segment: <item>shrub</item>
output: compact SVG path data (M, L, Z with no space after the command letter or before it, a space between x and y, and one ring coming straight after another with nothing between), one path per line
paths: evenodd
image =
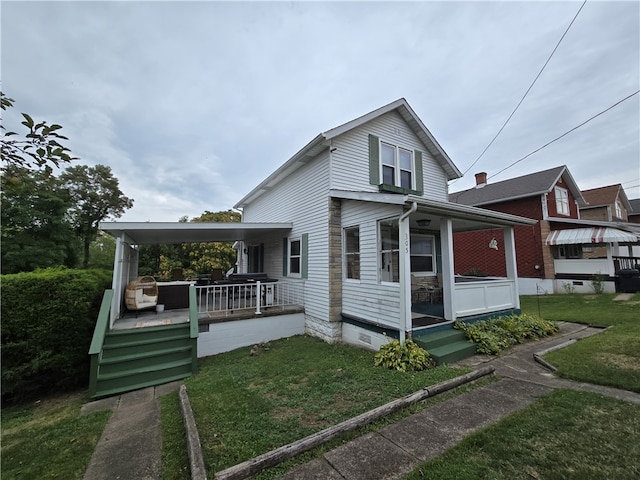
M2 363L1 378L2 400L19 401L46 391L75 388L88 382L89 364L88 351L104 290L110 287L111 273L106 270L74 270L59 268L2 276L1 333Z
M591 281L591 287L593 290L595 294L602 294L604 291L604 282L606 278L601 272L598 272L592 276Z
M487 275L480 269L476 267L473 268L463 273L463 276L465 276L486 277Z
M411 371L420 371L435 367L435 362L431 357L428 352L411 340L406 340L401 347L399 340L395 340L382 346L374 358L374 364L377 366L382 366L389 369L393 369L404 372Z
M468 339L477 344L477 352L492 355L497 355L502 351L516 344L523 343L527 340L541 338L557 332L558 328L555 322L545 320L534 315L526 314L513 315L471 323L466 323L459 321L454 322L454 328L464 331Z

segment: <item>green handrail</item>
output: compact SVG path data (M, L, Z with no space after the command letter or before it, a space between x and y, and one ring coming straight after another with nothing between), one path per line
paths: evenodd
M107 289L104 293L98 317L94 331L89 351L90 361L90 371L89 394L92 399L95 396L97 388L97 380L99 365L99 360L109 322L110 309L114 293L112 289Z
M89 355L98 354L101 352L109 322L109 317L114 291L111 289L106 289L104 293L98 317L94 331L89 351Z
M196 293L196 289L194 285L189 285L189 312L190 334L192 349L192 372L194 375L197 371L197 340L199 335L198 318L198 313Z

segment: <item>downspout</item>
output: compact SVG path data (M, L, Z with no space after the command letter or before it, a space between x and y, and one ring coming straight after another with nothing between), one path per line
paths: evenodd
M403 213L398 219L399 227L400 258L399 273L400 287L399 291L400 301L400 325L399 332L401 345L405 344L406 332L412 330L410 304L411 300L410 293L410 233L408 219L409 216L417 211L418 203L414 201L408 211Z

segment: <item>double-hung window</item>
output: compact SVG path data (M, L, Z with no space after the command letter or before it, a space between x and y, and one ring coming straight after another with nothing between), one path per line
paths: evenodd
M294 275L300 275L301 271L301 242L300 237L296 239L291 239L289 247L289 274Z
M570 214L568 192L566 189L559 187L555 187L555 191L556 209L558 214L569 216Z
M359 227L344 228L345 262L346 279L360 280L360 244Z
M411 190L415 188L413 152L408 150L385 142L381 142L380 147L380 154L382 173L382 184L389 185Z
M384 282L399 282L399 229L397 221L389 220L391 221L382 221L379 223L380 241L380 280Z
M410 257L411 269L411 273L428 273L432 274L436 272L434 257L434 237L429 235L422 235L412 234L411 237Z

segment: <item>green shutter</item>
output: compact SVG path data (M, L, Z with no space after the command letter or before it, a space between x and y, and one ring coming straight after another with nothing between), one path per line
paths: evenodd
M423 169L422 156L422 152L417 150L414 152L415 166L415 170L416 190L421 196L424 192Z
M370 184L375 185L381 184L380 179L379 152L379 141L378 137L373 135L369 134L369 172Z
M283 266L283 270L282 274L286 277L288 274L288 238L284 236L283 241L283 249L282 256Z
M301 237L301 276L304 280L308 278L308 234L303 234Z

